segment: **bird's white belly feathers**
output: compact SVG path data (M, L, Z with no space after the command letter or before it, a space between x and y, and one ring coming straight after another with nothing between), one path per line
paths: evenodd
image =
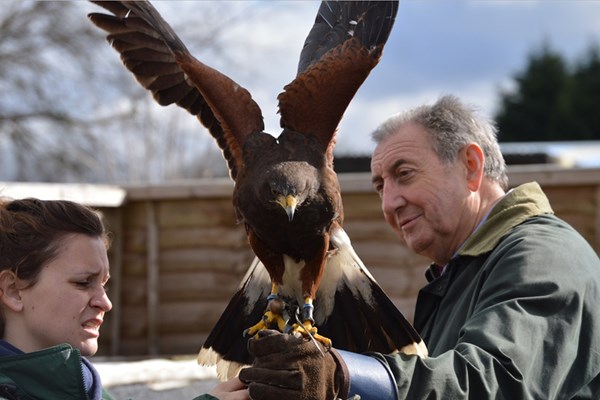
M332 311L335 303L335 296L338 289L344 286L356 296L371 304L374 303L370 286L374 279L353 249L348 236L342 228L332 231L331 243L335 249L328 257L326 267L317 292L315 302L314 318L317 325L323 324ZM255 290L246 290L245 295L247 299L246 308L246 313L250 312L256 302L267 297L270 291L270 279L267 271L256 257L240 286L246 286L255 288ZM294 299L300 307L304 302L300 276L300 271L305 265L304 261L296 262L290 257L284 255L285 269L283 280L283 284L280 288L280 295L290 299Z
M343 285L352 290L354 297L360 297L372 304L373 300L369 281L374 279L353 249L348 235L340 228L331 233L331 244L336 248L328 257L326 266L315 298L316 306L313 314L317 325L323 324L332 311L335 303L336 291ZM283 284L279 291L282 296L294 299L302 306L304 300L300 277L300 271L305 265L304 261L296 262L290 257L284 255L285 269L283 277Z

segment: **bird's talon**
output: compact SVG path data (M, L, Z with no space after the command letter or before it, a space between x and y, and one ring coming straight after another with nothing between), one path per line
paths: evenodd
M328 338L317 333L318 331L317 327L315 327L311 321L305 321L301 324L295 323L292 328L292 332L295 334L299 334L304 337L311 337L322 344L328 352L332 346L332 341Z
M315 337L316 340L323 344L326 350L326 352L329 352L332 347L332 341L328 338L318 334L316 334Z
M244 330L243 332L243 336L246 337L251 337L253 336L259 331L266 328L264 317L261 321L251 327Z
M305 331L309 332L313 335L317 334L317 328L314 326L313 325L314 321L310 320L307 320L303 322L302 326L304 330Z
M266 311L259 322L253 326L244 330L243 333L244 337L256 335L260 330L269 329L275 328L282 332L286 331L287 322L288 322L285 316L284 308L278 303L273 300L269 304ZM273 306L272 303L276 303Z

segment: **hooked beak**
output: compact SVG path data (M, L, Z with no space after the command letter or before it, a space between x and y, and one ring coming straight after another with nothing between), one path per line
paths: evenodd
M296 197L291 195L286 195L288 196L279 195L276 201L283 208L288 216L290 223L293 219L296 207L298 202Z

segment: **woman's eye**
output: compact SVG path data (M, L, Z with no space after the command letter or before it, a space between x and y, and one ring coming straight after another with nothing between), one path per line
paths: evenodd
M76 285L80 287L88 287L90 285L90 281L86 280L84 281L79 281L75 282Z

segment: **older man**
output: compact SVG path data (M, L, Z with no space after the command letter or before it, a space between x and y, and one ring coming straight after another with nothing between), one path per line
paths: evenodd
M255 365L239 375L248 384L252 399L324 399L360 394L363 399L425 398L600 399L600 259L588 243L569 225L554 215L547 198L536 183L525 184L509 191L504 163L492 125L454 97L447 95L434 104L419 107L389 118L372 134L377 144L372 159L372 181L381 198L385 219L410 249L432 260L427 273L429 284L420 291L416 306L414 324L428 346L429 358L399 354L377 354L361 355L332 349L324 358L302 339L280 334L269 334L251 342L251 349L257 355Z

